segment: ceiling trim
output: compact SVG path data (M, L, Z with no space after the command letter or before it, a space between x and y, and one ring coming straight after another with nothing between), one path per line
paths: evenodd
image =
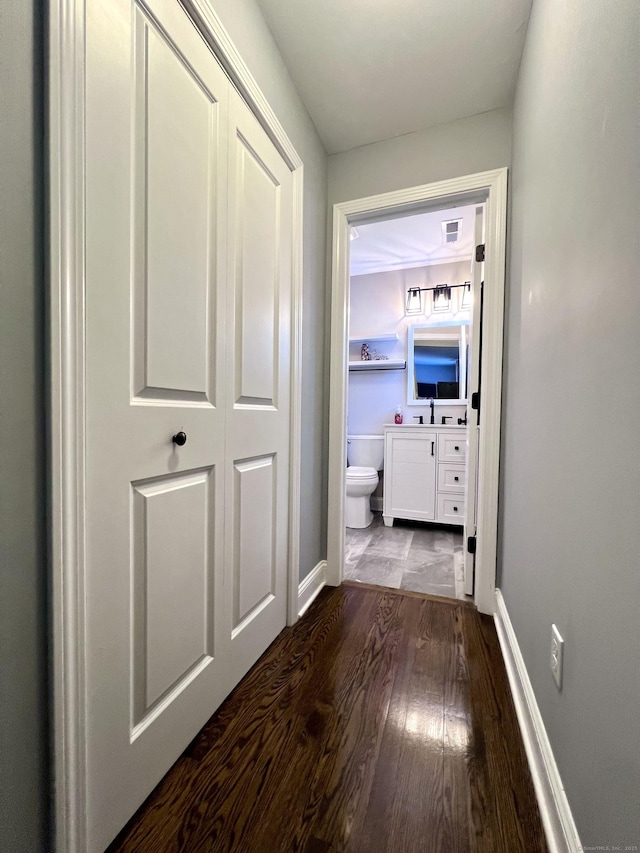
M451 259L445 259L429 260L413 263L401 263L398 265L384 264L366 272L357 272L351 273L351 277L376 274L386 272L391 272L425 267L449 265L459 263L470 262L473 256L469 254Z

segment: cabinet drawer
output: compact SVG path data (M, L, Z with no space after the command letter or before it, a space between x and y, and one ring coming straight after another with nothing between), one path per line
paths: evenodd
M438 491L456 494L464 494L465 484L465 464L439 463L438 468Z
M465 501L463 496L458 497L446 494L438 494L437 503L437 520L442 523L463 525L465 520Z
M438 439L438 462L445 462L464 463L466 460L466 435L463 433L459 435L441 434Z

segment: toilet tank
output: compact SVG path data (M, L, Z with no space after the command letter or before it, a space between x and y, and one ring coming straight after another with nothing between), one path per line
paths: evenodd
M380 435L348 435L347 454L347 458L348 466L372 467L377 471L382 470L384 458L384 436Z

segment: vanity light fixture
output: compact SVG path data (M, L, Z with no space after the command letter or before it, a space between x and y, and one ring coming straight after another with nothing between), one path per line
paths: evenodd
M471 288L471 282L465 282L460 307L461 310L466 310L471 309L472 305Z
M423 313L422 304L422 296L420 288L409 288L408 293L405 311L405 315L414 315Z
M447 312L451 310L452 289L464 288L464 292L461 300L460 310L468 310L471 306L471 298L470 281L463 284L459 284L453 285L443 284L432 287L424 287L420 288L416 287L408 289L405 311L405 315L412 315L424 313L422 301L422 292L433 292L433 310L439 312Z
M433 293L433 308L434 312L447 312L450 310L451 300L451 288L447 285L439 285L434 288Z

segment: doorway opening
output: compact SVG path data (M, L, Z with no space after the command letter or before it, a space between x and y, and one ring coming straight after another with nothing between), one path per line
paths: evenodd
M420 550L430 528L431 541L428 550L435 550L435 524L449 524L439 530L450 534L452 559L458 547L465 565L464 573L458 570L458 595L471 594L481 612L494 612L495 594L506 226L507 169L503 169L334 205L333 242L327 582L337 585L352 574L357 547L346 560L347 524L358 519L345 488L348 444L356 436L377 436L367 449L379 453L382 444L383 468L382 496L374 492L373 512L382 510L383 519L374 521L372 536L382 544L386 528L402 543L395 555ZM444 247L453 227L462 239L466 210L470 218L466 230L473 233L464 263L469 271L464 278L460 267L446 275L432 263L396 268L395 327L374 311L375 301L366 290L366 265L360 268L361 281L357 281L358 241L387 221L401 231L403 222L436 216L443 237L439 244ZM395 545L378 544L378 557L392 554ZM390 584L378 575L377 583L408 587L410 576ZM366 540L366 511L355 528ZM397 575L413 567L396 563L388 567ZM483 350L480 364L479 336L467 333L482 329ZM403 425L393 423L398 406L403 416ZM444 372L436 377L433 363L440 362ZM369 306L358 319L358 304ZM374 432L358 432L370 423ZM439 311L445 296L448 310ZM396 398L392 403L387 392L391 388ZM357 579L364 582L362 564ZM456 591L455 568L451 588ZM430 282L429 270L439 279ZM431 260L441 259L433 250Z
M383 218L350 227L350 245L348 390L346 420L347 446L344 577L348 580L465 600L473 594L473 559L465 556L463 542L475 532L475 491L477 455L470 439L477 439L476 418L469 411L469 389L478 376L480 318L478 309L483 262L475 260L475 248L484 238L484 205L463 204Z

